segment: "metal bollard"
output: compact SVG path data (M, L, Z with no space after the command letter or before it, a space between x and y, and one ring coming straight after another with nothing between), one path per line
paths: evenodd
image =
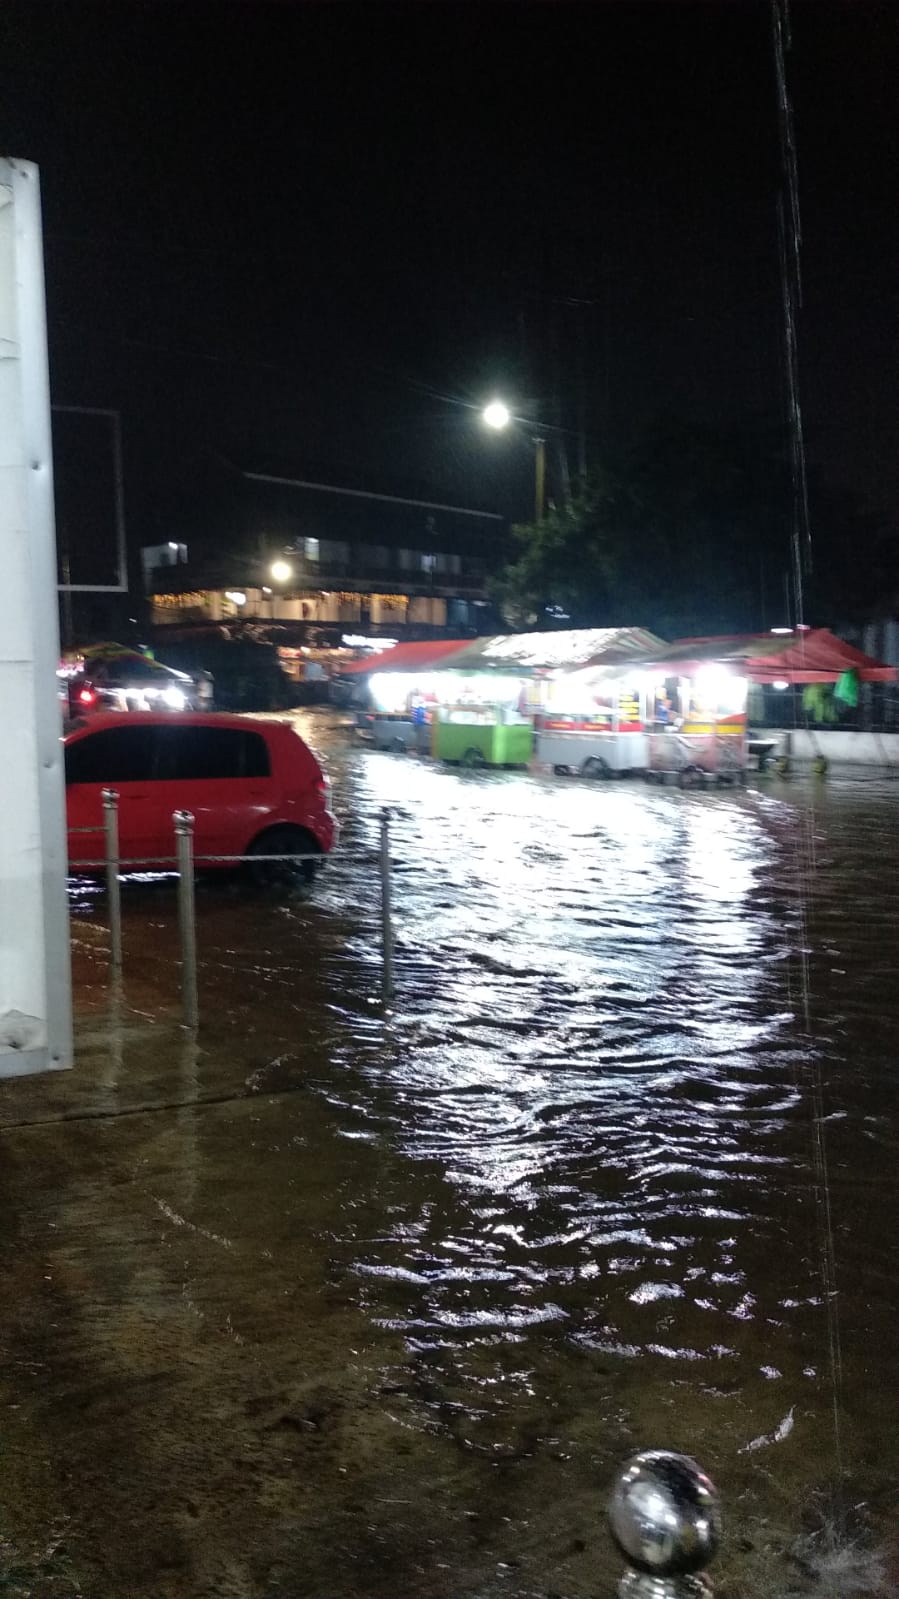
M121 904L121 888L119 876L119 840L118 813L119 793L113 789L103 788L102 792L105 844L106 881L109 913L111 964L111 970L114 977L119 977L122 971L123 953Z
M619 1474L607 1509L612 1538L631 1566L619 1585L618 1599L711 1599L712 1591L702 1573L715 1554L722 1533L719 1500L714 1484L688 1456L662 1451L648 1451L633 1456Z
M391 904L391 873L389 827L389 811L386 807L381 813L380 832L381 919L382 925L382 998L385 1003L393 996L394 989L393 976L393 934Z
M184 1026L196 1030L199 1021L198 998L194 881L193 838L194 818L190 812L176 811L173 816L176 839L176 850L179 882L178 894L179 925L182 962L182 1005Z

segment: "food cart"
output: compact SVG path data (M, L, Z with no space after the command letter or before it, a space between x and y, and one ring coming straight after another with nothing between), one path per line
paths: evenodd
M377 748L396 751L409 750L431 754L434 758L472 766L527 765L533 753L533 720L529 710L529 684L523 678L488 670L457 670L450 668L438 670L380 670L369 678L370 709L357 714L357 731Z
M530 762L534 748L534 725L523 702L519 680L502 678L486 673L468 676L449 673L431 723L431 752L435 758L471 767L525 766Z
M587 777L607 777L646 768L648 757L648 743L645 725L645 698L641 674L630 668L614 672L604 669L591 668L555 676L546 683L544 707L536 717L536 758L557 773L572 772Z
M648 727L648 778L662 781L671 773L683 784L708 778L721 782L744 782L748 763L747 730L747 680L739 662L701 661L661 665L647 677L646 692Z

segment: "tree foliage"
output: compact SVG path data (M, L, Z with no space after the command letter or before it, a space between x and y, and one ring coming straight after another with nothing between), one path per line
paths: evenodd
M512 555L497 584L497 596L510 625L544 624L553 617L569 617L572 625L644 625L670 637L680 634L737 631L782 622L785 610L783 577L789 566L788 495L784 458L775 441L736 437L709 430L672 425L656 429L619 462L592 472L569 505L549 509L543 521L514 527Z
M786 441L773 432L747 428L738 433L671 423L653 428L636 447L591 473L569 504L550 509L543 521L512 528L512 553L496 585L496 598L510 626L641 625L669 638L767 629L795 620L791 541L793 495ZM805 618L822 626L886 614L894 614L899 600L899 533L894 525L864 509L852 495L831 486L820 468L811 473L812 560L803 580Z

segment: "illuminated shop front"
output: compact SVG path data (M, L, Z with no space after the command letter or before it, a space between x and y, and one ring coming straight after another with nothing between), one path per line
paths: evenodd
M544 685L544 709L538 714L536 752L538 760L556 770L565 770L591 777L644 769L648 763L648 742L645 706L645 675L632 667L614 669L589 667L575 671L555 673Z
M440 759L468 765L526 765L532 757L534 741L533 724L526 702L526 685L521 677L500 673L448 669L416 672L377 671L368 679L372 710L362 716L361 725L378 748L412 748Z
M747 739L747 702L748 682L739 665L709 661L676 667L659 667L647 680L647 710L649 718L649 772L663 777L665 773L706 774L725 780L738 780L745 774L748 762Z

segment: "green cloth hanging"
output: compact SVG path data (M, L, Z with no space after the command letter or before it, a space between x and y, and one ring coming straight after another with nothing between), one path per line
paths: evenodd
M850 708L857 708L859 701L859 680L857 670L849 669L841 675L834 688L834 698Z
M804 686L802 698L803 709L811 719L820 724L835 722L838 714L830 684L813 683Z

